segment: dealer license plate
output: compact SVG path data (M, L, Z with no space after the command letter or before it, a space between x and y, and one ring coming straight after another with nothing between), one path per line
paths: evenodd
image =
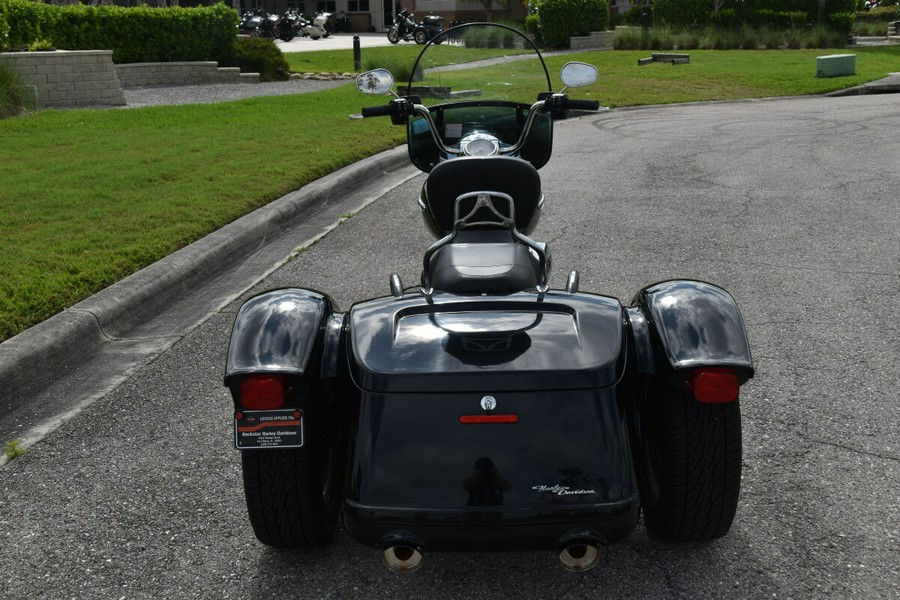
M260 411L243 410L235 413L235 445L237 449L284 448L298 448L303 446L303 422L302 413L298 408Z

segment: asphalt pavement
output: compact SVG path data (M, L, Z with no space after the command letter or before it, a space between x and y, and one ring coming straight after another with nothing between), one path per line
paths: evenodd
M416 216L415 199L422 178L406 166L403 148L356 165L174 255L31 331L26 342L0 344L0 389L5 389L3 439L24 438L30 451L0 469L0 597L154 598L267 597L328 598L646 597L651 598L897 598L898 592L900 413L895 402L900 375L900 233L900 210L895 200L900 179L893 156L900 154L898 97L871 95L863 97L785 99L621 110L558 124L554 159L542 171L548 207L535 237L552 245L557 269L552 282L558 288L571 267L582 271L582 288L628 299L640 286L666 278L689 277L717 282L735 295L748 323L758 374L744 392L744 477L738 517L731 534L713 544L687 547L654 543L641 530L611 550L604 564L582 577L562 572L546 553L498 555L432 555L414 578L386 574L373 551L357 546L341 531L334 546L317 554L275 552L256 544L245 518L238 458L230 443L230 400L221 383L228 332L241 298L255 291L285 285L322 289L342 305L388 292L388 273L415 282L422 252L431 241ZM339 215L356 215L337 226Z

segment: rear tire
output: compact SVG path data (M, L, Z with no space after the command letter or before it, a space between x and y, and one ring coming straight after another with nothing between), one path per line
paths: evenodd
M414 40L418 45L424 45L428 40L427 34L424 31L420 30L415 32L414 36Z
M304 447L293 449L242 450L243 481L249 519L258 541L273 547L310 549L324 546L331 541L341 502L342 464L337 419L327 419L328 425L320 426L318 415L308 409L304 416L305 436Z
M688 542L704 542L720 537L728 532L735 516L740 488L742 448L740 408L738 402L727 404L701 404L690 395L662 383L660 392L645 399L641 407L641 467L638 474L641 500L646 529L653 536L667 541Z

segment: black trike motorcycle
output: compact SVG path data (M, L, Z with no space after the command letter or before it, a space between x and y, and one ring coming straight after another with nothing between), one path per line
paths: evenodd
M387 104L362 109L364 117L385 116L407 128L410 159L428 175L418 201L425 222L438 240L424 252L420 285L405 289L397 274L389 277L389 294L340 310L326 293L301 288L275 289L248 299L237 315L228 352L225 382L233 395L235 445L241 450L246 503L257 539L271 546L313 548L330 542L339 516L349 536L381 551L385 565L397 571L414 571L429 551L553 550L565 568L578 572L597 564L602 547L631 534L642 516L650 535L668 541L706 541L724 535L734 521L742 467L739 389L754 373L745 327L734 299L720 287L695 280L670 280L643 287L626 307L613 297L580 291L577 271L570 272L562 289L550 289L550 248L531 238L544 205L538 169L551 157L553 121L574 110L598 110L597 101L569 99L566 90L595 82L597 70L586 63L568 63L560 70L565 89L554 93L542 55L525 36L500 25L472 24L446 30L424 47L412 71L417 79L396 95L392 75L382 68L359 75L357 86L365 93L393 96ZM482 59L466 69L453 53L495 34L511 43L484 49ZM437 45L445 35L459 43Z

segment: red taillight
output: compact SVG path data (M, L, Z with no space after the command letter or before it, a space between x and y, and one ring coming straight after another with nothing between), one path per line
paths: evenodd
M474 424L497 423L516 423L518 420L518 416L514 414L485 414L483 415L464 415L459 417L459 422L462 424Z
M733 369L712 367L697 369L687 381L688 386L692 391L696 400L701 403L718 404L730 403L736 401L739 395L739 381L736 373Z
M283 406L285 400L287 384L286 377L279 375L251 375L246 377L241 381L240 392L240 403L245 409L258 410L266 410L277 409Z

